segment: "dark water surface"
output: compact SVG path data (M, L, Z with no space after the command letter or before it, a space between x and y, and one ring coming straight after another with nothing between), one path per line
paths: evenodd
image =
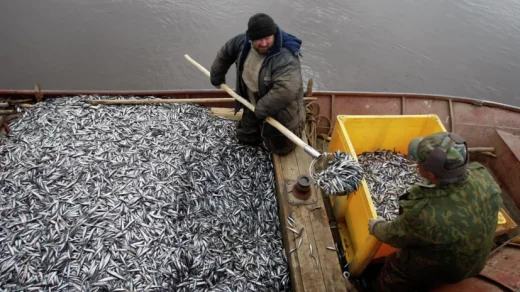
M283 1L196 0L169 1L147 0L137 1L65 0L41 1L18 0L0 2L0 89L32 89L35 82L41 82L43 89L98 90L203 89L213 88L207 78L184 59L184 54L188 54L208 69L217 51L226 40L238 33L245 31L249 17L256 12L269 13L282 28L303 40L302 59L305 80L312 77L318 90L373 91L411 92L456 95L488 100L520 106L520 0L466 0L452 1L374 0L370 1L352 0L313 1L307 0ZM228 76L228 83L234 87L233 68Z

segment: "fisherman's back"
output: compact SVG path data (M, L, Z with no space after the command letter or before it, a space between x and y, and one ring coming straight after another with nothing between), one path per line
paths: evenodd
M401 202L404 213L408 212L407 217L414 215L417 221L412 220L408 221L409 228L416 233L412 238L423 238L411 243L400 251L399 257L404 260L409 259L419 264L426 264L426 268L445 275L449 281L456 282L479 273L485 264L493 243L494 233L496 228L498 213L502 200L500 196L501 190L485 167L477 163L469 163L468 168L468 177L459 183L433 186L417 184L413 187L405 200Z
M462 137L452 132L438 132L425 137L416 137L409 142L408 153L417 163L417 171L427 182L414 185L408 193L400 197L400 215L389 222L379 218L369 220L369 232L379 240L398 249L396 253L388 256L383 267L378 276L374 286L379 291L424 291L444 284L455 283L477 274L483 269L492 246L497 223L499 208L502 202L500 188L491 175L483 166L477 163L469 163L467 143Z

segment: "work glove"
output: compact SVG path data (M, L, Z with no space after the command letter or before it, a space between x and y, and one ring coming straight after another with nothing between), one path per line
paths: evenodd
M368 225L369 233L373 235L375 230L376 225L383 222L386 222L386 220L380 217L379 217L375 219L373 218L369 219Z
M226 82L225 77L226 76L219 75L221 76L217 75L210 74L210 80L212 85L216 87L220 87L220 85Z
M259 107L255 107L254 114L257 120L265 122L265 118L263 112L258 111L257 108Z

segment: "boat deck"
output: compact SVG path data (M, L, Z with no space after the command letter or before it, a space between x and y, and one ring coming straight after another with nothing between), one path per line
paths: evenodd
M272 155L275 171L277 196L283 241L290 270L293 291L354 291L343 277L338 252L329 248L336 247L331 228L330 218L327 212L331 210L327 199L324 199L319 188L311 187L312 195L307 201L308 205L292 205L290 201L299 202L292 196L290 191L294 181L302 174L309 174L309 168L312 158L300 148L284 156ZM291 215L295 220L295 226L294 230L299 231L303 228L300 236L288 229L289 225L287 218ZM301 237L301 246L297 248ZM297 250L291 253L293 249Z

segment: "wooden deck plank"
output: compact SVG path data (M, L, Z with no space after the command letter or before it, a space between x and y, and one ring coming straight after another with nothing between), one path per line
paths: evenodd
M312 230L315 236L315 243L313 252L318 259L320 264L327 291L345 291L346 289L337 253L338 252L329 250L326 247L335 247L333 237L330 228L329 219L327 215L321 191L317 188L312 189L316 192L319 198L316 205L322 208L309 212L307 208L306 210L310 217L311 221ZM309 166L313 159L302 150L299 151L295 151L297 159L296 158L300 170L308 170Z
M327 246L334 246L333 238L320 189L314 189L317 193L317 204L294 206L288 204L286 182L290 180L295 180L300 174L307 174L311 159L302 149L298 148L292 153L282 157L273 154L273 159L277 184L277 195L280 213L280 219L284 243L291 275L291 279L293 291L347 291L347 287L343 277L337 253L326 249ZM298 240L294 240L296 236L293 232L287 229L287 217L291 214L291 210L297 224L295 229L299 231L304 226L304 231L301 236L302 240L301 248L289 255L289 251L297 246ZM316 260L310 256L310 247L312 243L313 255L319 260L316 266ZM320 206L321 209L310 211L314 206Z
M276 183L276 193L279 209L280 225L283 243L290 271L290 278L293 291L304 291L299 262L298 259L298 255L295 251L289 255L289 251L296 247L289 230L287 228L287 218L291 211L289 204L285 200L284 193L286 189L285 181L282 166L284 164L288 164L287 158L273 155L273 160Z
M243 113L243 109L241 109L235 116L234 112L234 108L211 107L210 110L210 115L213 116L217 116L233 120L240 120L242 117Z
M299 249L295 252L298 256L298 260L300 268L300 272L303 284L303 291L325 291L325 284L319 268L315 266L316 264L314 259L310 255L310 245L315 246L314 234L312 230L310 219L306 211L306 206L288 206L296 223L296 230L299 231L303 226L304 230L301 235L302 243ZM282 167L285 181L286 179L292 180L297 178L299 174L299 170L295 153L292 152L282 158ZM287 229L283 231L288 232L288 237L295 245L299 242L295 240L297 234ZM287 190L284 195L283 202L287 204L286 196Z

